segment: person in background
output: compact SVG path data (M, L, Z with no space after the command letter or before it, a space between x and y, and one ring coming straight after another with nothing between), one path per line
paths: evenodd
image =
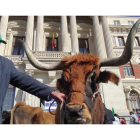
M119 121L120 119L120 124L127 124L125 118L120 118Z
M134 115L135 119L135 124L140 124L140 109L136 109L136 114Z
M113 121L113 124L120 124L119 118L120 118L118 114L114 114L115 121Z
M134 114L135 116L134 112L130 112L130 124L135 124L135 117Z

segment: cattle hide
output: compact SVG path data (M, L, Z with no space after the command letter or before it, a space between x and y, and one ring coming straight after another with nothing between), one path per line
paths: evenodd
M11 117L10 124L60 124L60 114L58 110L58 114L56 116L49 113L50 112L43 112L43 110L39 107L32 107L28 105L27 105L23 102L18 102L11 111ZM52 112L54 115L55 111L52 111Z

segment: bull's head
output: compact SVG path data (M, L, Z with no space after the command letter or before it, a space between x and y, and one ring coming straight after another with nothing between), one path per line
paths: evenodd
M125 64L130 61L133 51L134 40L136 32L136 28L137 29L140 22L140 20L138 20L133 26L128 36L125 48L121 56L117 58L109 58L101 60L99 58L97 55L83 54L80 53L76 55L68 57L64 57L61 61L60 63L54 64L45 64L41 62L38 61L35 57L32 52L25 43L21 40L20 41L24 48L28 58L31 64L38 69L47 71L54 70L62 70L63 72L61 78L57 80L57 88L63 93L67 95L66 103L65 118L67 123L96 123L94 119L94 118L98 119L100 112L98 115L97 112L98 109L103 110L104 107L101 101L101 99L98 91L98 87L100 82L106 83L110 81L118 85L119 80L118 76L113 73L108 71L104 71L102 72L100 71L100 67L109 66L119 66ZM98 123L102 123L101 119Z

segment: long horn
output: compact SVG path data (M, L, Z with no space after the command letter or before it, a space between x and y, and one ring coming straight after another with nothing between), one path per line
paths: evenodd
M109 66L118 66L123 65L130 61L131 57L132 57L133 51L134 42L136 31L140 23L140 18L133 26L131 29L127 38L126 45L123 52L121 56L117 58L109 58L101 60L100 67Z
M25 51L29 61L34 67L40 70L48 71L55 70L62 70L60 63L54 64L46 64L39 61L37 59L34 55L30 49L26 44L27 43L25 43L20 39L18 40L23 47Z

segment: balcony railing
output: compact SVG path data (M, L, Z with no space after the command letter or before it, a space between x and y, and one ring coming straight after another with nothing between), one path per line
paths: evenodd
M33 54L34 54L36 58L45 58L49 59L47 58L52 59L60 59L64 57L65 56L71 56L71 53L69 52L47 52L49 51L45 52L47 51L41 51L43 52L40 51L36 52L38 51L34 51Z
M10 55L6 56L3 56L15 63L16 62L22 62L22 56L20 55Z
M71 56L73 54L70 52L46 52L44 51L40 52L42 51L35 52L37 51L33 52L34 56L38 59L44 59L55 60L59 60L60 58L60 61L63 57L67 56ZM23 56L19 55L6 55L8 56L3 56L5 57L12 61L14 63L22 63L23 62L23 58L22 60Z

